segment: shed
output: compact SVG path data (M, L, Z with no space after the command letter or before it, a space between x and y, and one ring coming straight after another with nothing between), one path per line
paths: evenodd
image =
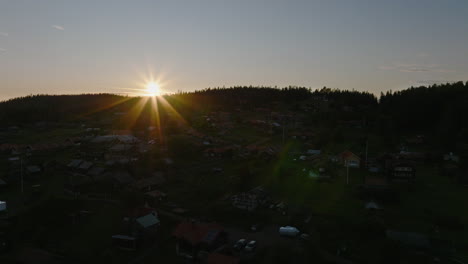
M67 167L74 168L78 168L83 161L83 160L78 159L74 159L69 163L68 163Z
M382 209L376 202L372 201L368 202L365 205L365 209L372 210L378 210Z
M135 220L140 226L144 228L155 227L159 225L160 221L157 216L156 212L152 212L148 214L138 218Z

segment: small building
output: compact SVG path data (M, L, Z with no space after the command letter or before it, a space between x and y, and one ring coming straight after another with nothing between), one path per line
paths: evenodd
M377 203L373 201L371 201L366 203L365 204L365 209L370 210L379 210L383 208Z
M7 202L5 201L0 201L0 214L5 213L7 210Z
M389 181L393 182L402 183L413 183L415 182L416 174L415 168L411 163L404 161L400 161L396 160L398 161L388 161L387 164L387 173Z
M159 226L160 222L160 221L156 212L154 211L151 212L135 219L135 220L139 225L140 227L144 229L148 229L150 228L155 229Z
M255 210L259 206L266 203L268 199L268 196L266 192L263 188L263 187L260 186L253 189L248 192L236 194L231 197L232 205L237 208L245 210L251 211Z
M109 149L109 151L114 152L123 152L130 151L132 149L132 145L126 144L117 144L113 146Z
M317 149L309 149L308 151L307 149L307 154L310 155L319 155L321 154L321 150Z
M177 240L176 249L177 255L188 257L193 259L197 258L199 251L211 252L223 245L227 242L227 234L222 226L216 223L203 223L192 221L183 221L174 230L173 235Z
M348 150L344 151L345 152L340 153L339 157L340 161L345 167L358 168L360 167L361 160L359 156Z
M445 160L443 161L453 162L458 163L460 159L459 156L456 155L451 152L449 153L444 155L443 159Z
M78 159L73 159L69 164L68 162L67 167L74 169L77 169L83 161L83 160Z

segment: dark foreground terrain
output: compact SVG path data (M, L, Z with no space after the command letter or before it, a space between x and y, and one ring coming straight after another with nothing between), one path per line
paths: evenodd
M151 98L136 98L113 95L39 96L20 98L0 103L0 263L236 263L468 263L468 116L468 84L460 83L411 89L383 94L378 98L368 93L324 88L316 91L295 87L280 89L252 87L223 88ZM295 227L298 233L278 232L284 226ZM235 243L240 239L257 242L253 247Z

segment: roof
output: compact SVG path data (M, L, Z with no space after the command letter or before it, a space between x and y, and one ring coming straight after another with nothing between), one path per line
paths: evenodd
M307 152L307 154L318 155L322 154L321 153L321 150L317 149L309 149Z
M66 166L70 167L77 168L83 161L84 160L75 159L73 160Z
M348 150L347 150L340 153L340 157L343 159L349 159L353 158L360 159L360 157L352 152Z
M144 228L146 228L151 227L160 223L160 222L155 211L144 216L137 218L136 221L139 224Z
M112 238L116 239L131 240L137 240L133 237L132 237L124 235L113 235Z
M116 152L127 151L131 149L132 147L131 145L123 144L117 144L113 146L108 150Z
M223 227L216 223L199 223L187 221L184 221L177 226L172 235L179 239L183 239L190 243L194 245L201 243L211 243L217 238L220 233L224 231Z
M382 208L375 202L371 201L369 203L368 201L365 205L365 208L368 209L375 209L377 210Z
M84 161L83 161L78 168L83 170L87 170L93 166L93 163L92 162Z
M225 255L218 253L212 253L208 255L206 264L236 264L240 262L240 259L237 257Z

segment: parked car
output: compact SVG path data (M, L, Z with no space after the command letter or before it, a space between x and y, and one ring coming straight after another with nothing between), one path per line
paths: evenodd
M300 231L295 227L289 226L279 227L279 234L283 236L295 237L300 234Z
M234 244L233 248L237 250L241 250L242 249L246 246L247 242L247 240L245 239L240 239Z
M245 246L244 250L248 252L252 252L256 249L257 245L257 242L253 240L251 241Z

